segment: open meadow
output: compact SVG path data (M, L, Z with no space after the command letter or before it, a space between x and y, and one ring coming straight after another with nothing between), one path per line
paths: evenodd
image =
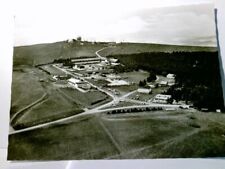
M92 90L92 91L86 93L82 93L78 91L71 88L64 88L59 90L69 97L77 102L81 107L86 108L92 108L98 106L107 102L111 101L112 99L104 93L100 92L96 90Z
M38 77L45 78L45 74L37 70L39 69L33 69L29 67L21 66L19 67L13 71L12 86L11 110L10 114L11 116L15 114L15 113L23 108L28 105L31 104L40 98L45 94L45 91L42 85L39 81L40 78Z
M82 159L132 159L155 158L190 157L222 157L225 155L224 151L225 147L225 125L224 127L225 118L225 114L206 113L187 111L153 111L151 112L133 113L109 115L105 114L81 116L67 122L45 128L13 135L9 137L10 144L9 149L9 159L24 160L34 159L45 160Z
M10 114L12 123L11 125L17 129L28 127L58 119L64 117L73 115L82 112L82 110L78 103L76 99L70 100L66 97L61 94L59 90L61 90L52 84L51 77L47 74L39 69L26 66L19 66L15 68L13 75L12 89L11 112Z

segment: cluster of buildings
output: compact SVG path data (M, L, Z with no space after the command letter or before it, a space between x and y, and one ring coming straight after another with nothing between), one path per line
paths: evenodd
M175 85L175 75L173 74L168 74L168 75L157 82L147 84L148 86L148 88L139 88L137 91L138 93L143 94L149 94L153 93L154 88L159 87L164 87L168 86L167 87ZM154 98L149 100L150 101L154 103L156 103L167 104L169 100L173 96L169 95L161 94L157 94Z
M119 65L118 60L118 59L113 58L105 59L97 57L83 57L81 58L75 58L70 61L73 65L73 67L68 67L61 65L61 68L64 68L71 72L75 75L77 75L78 78L72 78L68 79L65 80L67 80L69 85L81 91L82 92L86 92L91 88L90 84L79 79L77 79L80 77L82 77L86 79L92 79L96 81L99 80L103 79L108 82L107 86L111 87L115 86L119 86L130 85L128 81L121 79L121 77L117 75L110 72L110 68L113 66ZM58 76L56 76L52 77L56 80L60 80Z
M68 84L72 86L74 88L75 88L80 91L84 93L89 91L91 89L91 85L84 81L79 79L74 78L70 78L69 80L68 78Z
M88 57L86 58L75 58L71 60L71 63L74 65L72 69L76 71L94 72L97 72L110 69L111 66L116 66L120 64L119 62L118 64L118 59L113 58L105 59L97 57Z
M73 64L73 67L67 68L63 66L65 68L69 71L73 72L74 75L77 75L77 78L71 77L65 76L67 77L61 76L53 76L53 79L58 80L63 80L67 82L70 86L82 92L89 92L92 87L88 81L82 80L82 78L87 79L92 79L96 81L100 80L104 80L108 82L106 86L110 87L119 86L127 86L131 85L129 81L125 80L118 75L113 73L109 71L112 66L120 65L119 64L118 59L113 58L105 59L107 58L93 57L85 57L81 58L77 58L71 59L71 63ZM160 86L158 87L171 86L175 84L175 75L173 74L168 74L168 75L157 82L148 84L149 88L139 88L138 87L137 92L141 94L151 94L153 89L154 87L155 89L156 85ZM157 103L167 104L169 99L171 99L171 95L158 94L152 99L152 102ZM114 93L116 93L115 90Z
M105 80L110 83L107 84L107 86L112 86L110 87L115 86L126 86L130 85L130 82L127 81L122 79L119 75L112 74L109 74L105 75Z
M163 80L159 82L159 86L161 87L168 86L173 86L175 83L175 75L173 74L169 74L166 76L167 80Z

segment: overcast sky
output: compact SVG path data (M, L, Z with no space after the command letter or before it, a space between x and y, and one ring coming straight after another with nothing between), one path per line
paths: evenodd
M83 39L97 41L122 41L152 43L177 44L183 45L216 46L215 31L215 27L212 0L63 0L59 1L55 0L20 0L15 2L15 44L16 46L59 41L82 36Z

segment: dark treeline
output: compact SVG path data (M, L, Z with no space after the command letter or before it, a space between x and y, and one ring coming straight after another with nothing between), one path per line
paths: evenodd
M72 59L70 58L65 59L59 58L61 59L54 59L53 63L62 63L64 67L65 66L73 67L75 65L72 63Z
M116 67L115 70L117 72L126 72L140 69L155 73L161 75L167 75L168 73L172 73L176 75L176 85L169 89L167 93L172 95L175 100L180 100L191 101L196 107L201 108L207 108L213 110L219 108L224 110L222 88L219 67L218 52L174 52L172 53L156 52L151 53L144 53L125 55L114 55L108 57L113 57L118 59L122 65Z

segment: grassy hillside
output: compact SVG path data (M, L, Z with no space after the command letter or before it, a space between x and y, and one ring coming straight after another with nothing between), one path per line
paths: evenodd
M105 56L111 55L126 54L142 53L151 52L169 52L167 53L176 52L200 52L198 51L205 52L213 52L217 51L217 48L215 47L208 47L190 46L182 46L174 45L156 44L138 43L119 43L121 44L116 44L116 46L109 48L100 52L100 54L104 55Z
M39 81L39 78L46 78L44 73L43 73L37 69L35 69L31 70L30 68L26 67L18 67L18 69L14 69L13 73L12 88L11 107L11 111L10 113L11 117L13 115L20 110L21 110L25 107L31 104L40 98L45 94L45 90L42 85ZM31 91L33 92L28 92Z
M45 44L40 44L28 46L15 47L14 50L14 61L13 59L14 66L21 65L34 65L47 63L51 62L55 59L62 58L70 58L84 56L94 56L96 51L104 47L102 44L98 44L84 43L84 45L80 45L79 43L68 43L64 41L60 42Z
M85 56L94 56L96 51L104 47L104 43L93 44L88 42L83 42L83 46L79 42L75 43L68 43L65 41L60 42L51 43L17 47L14 48L14 66L21 65L31 65L42 64L51 62L55 59L62 58L69 58ZM216 48L206 47L177 46L173 45L152 44L136 43L122 43L120 44L116 44L116 47L107 48L100 53L103 55L128 54L148 52L163 52L184 51L216 51Z
M194 112L186 111L157 111L153 112L149 112L109 115L105 114L99 115L91 115L75 118L69 123L60 124L45 128L13 135L9 136L9 147L8 160L41 160L96 159L133 159L156 158L164 158L201 157L224 157L225 153L225 146L224 142L225 138L225 130L224 126L225 118L224 114Z
M13 117L13 115L17 114L11 124L15 128L23 128L34 125L43 123L47 121L52 121L64 117L73 115L82 112L81 106L77 102L68 99L68 98L61 94L57 86L52 83L49 76L44 72L38 69L27 66L17 66L17 68L14 68L12 84L12 92L11 107L10 116ZM43 98L44 94L47 96ZM42 79L42 81L39 80Z

